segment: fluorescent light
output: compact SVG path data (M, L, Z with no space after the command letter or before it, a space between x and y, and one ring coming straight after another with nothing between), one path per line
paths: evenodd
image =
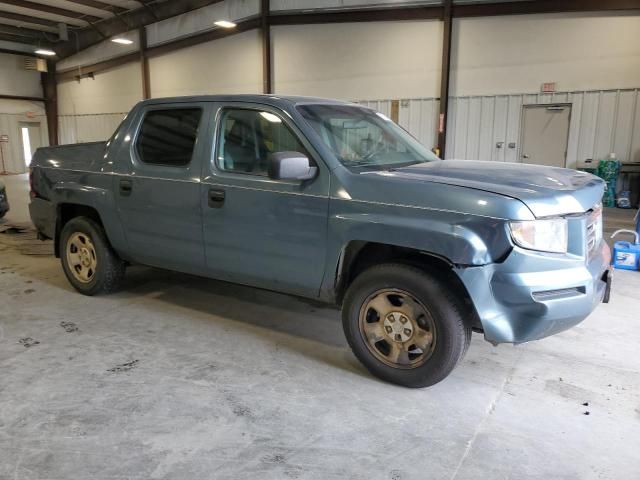
M56 53L54 51L45 49L38 49L34 51L36 52L34 53L42 55L51 56L56 55Z
M125 45L129 45L133 43L133 41L125 38L120 37L116 37L111 39L112 42Z
M214 23L214 24L220 27L225 28L232 28L236 27L236 23L226 20L220 20L215 22Z

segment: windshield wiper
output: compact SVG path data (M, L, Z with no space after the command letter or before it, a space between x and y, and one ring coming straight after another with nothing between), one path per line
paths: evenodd
M348 161L348 165L351 166L365 167L366 166L380 166L380 164L371 161L366 159L361 159L363 160L354 160Z

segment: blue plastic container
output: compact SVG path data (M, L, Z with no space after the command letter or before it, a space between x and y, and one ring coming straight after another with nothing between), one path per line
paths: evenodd
M624 241L619 241L615 242L612 262L615 268L619 269L636 271L640 270L640 245L638 233L631 230L618 230L610 237L612 238L621 233L627 233L635 236L635 243Z

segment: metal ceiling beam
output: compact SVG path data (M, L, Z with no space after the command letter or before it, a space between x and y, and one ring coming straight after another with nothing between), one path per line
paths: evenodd
M25 52L18 50L4 49L0 48L0 54L8 54L20 56L26 56L38 58L42 58L33 52Z
M156 19L158 19L157 15L156 15L155 11L147 1L143 0L137 0L142 6L144 8Z
M122 13L128 11L128 9L107 3L102 2L97 0L66 0L74 3L84 6L106 11L114 13Z
M292 25L311 24L365 22L386 21L417 20L442 19L443 15L443 6L428 6L426 7L411 7L367 9L356 9L340 11L315 12L307 13L283 13L270 15L270 25Z
M585 12L631 10L640 9L640 0L532 0L528 1L504 2L453 5L453 17L470 17L493 16L524 14L556 13L571 12Z
M34 46L38 43L33 39L7 34L0 32L0 40L10 42L25 44L26 44Z
M97 26L92 22L88 22L89 26L104 40L107 40L108 38L107 36L103 34Z
M140 55L139 52L134 52L125 55L82 67L76 67L56 73L56 79L58 83L62 81L75 80L91 76L99 72L115 68L122 65L139 60Z
M31 16L24 15L6 11L0 10L0 18L4 18L17 21L21 21L27 23L36 24L51 27L57 27L58 22L54 21Z
M58 28L34 24L26 23L21 21L11 20L0 16L0 25L6 25L21 29L28 29L40 32L41 33L46 33L54 35L57 37L59 30Z
M16 27L12 25L8 25L0 23L0 32L3 33L20 37L24 37L29 38L36 40L42 38L42 31L33 29L20 27Z
M23 96L16 96L12 95L0 94L0 99L17 100L38 101L44 101L44 98L39 97Z
M101 20L101 17L92 16L76 11L64 9L45 4L38 3L27 0L1 0L0 4L6 4L29 9L41 12L48 13L70 18L83 20L94 21Z
M172 17L206 6L223 1L221 0L183 0L179 1L172 1L162 2L154 4L153 9L147 8L142 8L125 12L121 14L116 18L104 19L99 24L100 31L107 37L111 37L158 21ZM77 32L77 46L80 51L102 41L102 37L97 32L87 29L83 29ZM58 48L59 58L65 58L77 52L76 47L76 42L74 37L74 41L66 42ZM123 20L128 24L128 28L124 25Z
M608 11L640 9L640 0L531 0L527 1L485 3L453 5L452 17L496 16L518 14L572 12ZM351 9L339 11L318 11L306 13L299 12L291 13L272 13L270 17L270 25L292 25L355 22L384 21L413 20L442 19L444 15L444 6L426 6L424 7L412 7L365 9Z

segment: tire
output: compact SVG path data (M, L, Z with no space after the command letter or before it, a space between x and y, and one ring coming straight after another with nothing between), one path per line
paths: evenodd
M67 222L63 228L60 237L60 257L63 269L68 280L77 291L85 295L92 296L97 294L114 292L119 288L125 273L125 264L118 256L111 247L103 229L98 223L88 217L76 217Z
M434 385L448 376L465 354L471 339L471 317L461 298L456 298L454 291L447 283L416 267L400 264L384 264L367 269L356 278L347 290L342 310L343 326L346 337L354 354L372 374L388 382L412 388L420 388Z

